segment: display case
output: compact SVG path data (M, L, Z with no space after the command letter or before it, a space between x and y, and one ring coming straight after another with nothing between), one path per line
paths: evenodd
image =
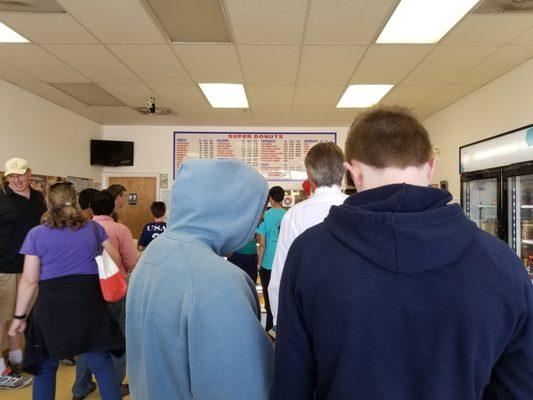
M507 217L506 236L508 244L521 259L529 274L531 279L533 279L533 167L523 166L519 169L505 171L504 176L505 184Z

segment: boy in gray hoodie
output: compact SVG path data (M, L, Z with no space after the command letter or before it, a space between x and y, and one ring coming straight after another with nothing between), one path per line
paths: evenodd
M268 189L265 179L255 170L240 161L228 160L191 160L182 165L175 179L172 196L172 205L166 233L154 240L146 250L131 277L127 303L127 328L128 375L133 399L173 399L260 400L269 398L273 352L271 344L260 324L260 310L254 283L242 270L236 268L222 257L244 246L254 232L266 202Z

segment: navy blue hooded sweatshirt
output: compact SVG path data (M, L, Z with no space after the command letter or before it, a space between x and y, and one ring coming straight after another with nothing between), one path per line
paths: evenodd
M333 207L324 222L304 232L291 246L282 276L275 360L273 399L325 399L406 400L421 399L442 400L481 399L488 386L497 399L533 399L533 287L521 262L505 243L483 232L465 217L459 205L448 205L452 195L437 189L398 184L365 191L348 198L342 206Z

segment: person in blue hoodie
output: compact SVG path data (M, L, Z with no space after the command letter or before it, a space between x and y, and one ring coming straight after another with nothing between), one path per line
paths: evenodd
M402 400L515 399L533 399L533 287L519 259L505 243L484 232L466 218L459 204L449 204L453 197L446 191L427 187L432 178L435 165L428 133L410 112L401 108L371 109L357 117L349 131L345 151L348 162L344 164L359 191L339 206L333 206L324 222L307 230L295 240L289 251L281 282L275 361L273 396L275 400L328 399Z
M229 400L269 399L273 361L273 348L260 322L260 310L255 285L244 271L225 260L223 256L243 247L253 234L266 204L268 189L265 179L254 169L239 161L198 159L184 162L177 173L172 192L171 210L165 234L156 238L145 251L130 279L127 302L127 326L128 376L132 398L150 400L168 399Z

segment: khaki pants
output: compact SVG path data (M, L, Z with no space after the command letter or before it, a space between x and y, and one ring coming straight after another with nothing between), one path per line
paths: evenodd
M21 274L6 274L0 273L0 323L5 324L12 319L15 310L17 289ZM9 347L9 337L5 331L3 343L0 343L0 349L3 350Z

